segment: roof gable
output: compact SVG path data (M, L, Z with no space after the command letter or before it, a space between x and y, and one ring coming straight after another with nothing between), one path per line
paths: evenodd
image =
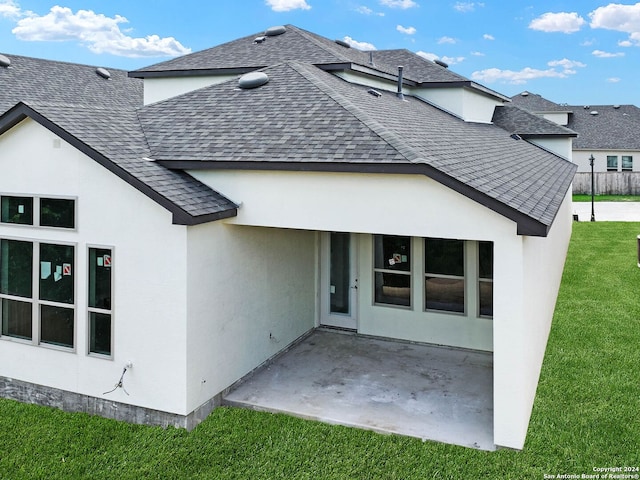
M531 112L515 106L506 104L506 105L496 107L494 113L492 122L509 132L517 134L523 137L577 137L577 133L570 129L555 123Z
M153 157L170 168L236 168L319 169L341 171L370 171L425 174L517 222L521 233L544 235L551 224L573 178L575 165L531 144L514 140L502 129L493 125L468 123L415 98L407 97L402 101L392 94L372 95L367 87L352 84L308 64L293 62L264 69L271 79L266 85L250 90L238 89L235 81L213 86L146 107L139 114Z

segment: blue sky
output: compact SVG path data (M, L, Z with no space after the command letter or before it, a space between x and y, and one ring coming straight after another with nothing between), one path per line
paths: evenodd
M244 0L228 1L112 0L108 2L95 0L0 0L0 52L132 70L258 32L275 25L292 24L330 38L345 40L362 49L406 48L431 59L438 58L448 63L452 70L509 96L528 90L558 103L581 104L640 104L640 4L582 0L529 1L383 0Z

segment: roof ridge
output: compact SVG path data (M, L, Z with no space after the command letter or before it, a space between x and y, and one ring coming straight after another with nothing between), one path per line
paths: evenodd
M92 68L97 68L101 67L109 70L122 72L125 73L129 70L121 69L117 68L106 65L100 65L83 63L73 62L58 60L35 57L4 52L0 52L0 54L7 56L11 59L12 58L20 58L38 61L43 62L74 66Z
M308 67L317 68L301 62L286 62L293 68L304 77L343 108L364 124L389 145L410 162L415 163L425 163L417 161L422 156L411 148L404 145L399 136L372 118L349 100L331 88L324 82L301 67ZM340 77L335 77L343 81Z
M291 28L298 33L304 37L308 40L312 42L326 52L330 54L338 57L345 61L351 62L352 60L345 55L339 54L334 51L330 49L315 37L312 33L298 27L294 25L288 24L286 28Z

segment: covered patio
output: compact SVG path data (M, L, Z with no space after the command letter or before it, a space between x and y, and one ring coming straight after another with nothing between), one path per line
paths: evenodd
M285 413L309 419L448 443L486 450L494 450L493 431L493 355L489 353L374 338L335 330L319 329L234 387L224 398L224 404L265 411Z

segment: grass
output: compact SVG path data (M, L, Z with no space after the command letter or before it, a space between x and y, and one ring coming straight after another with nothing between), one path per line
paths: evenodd
M545 474L593 474L593 467L640 467L640 322L640 270L636 264L636 237L640 230L640 223L585 222L573 224L574 231L525 447L521 452L506 450L488 452L306 421L285 416L220 407L192 432L134 425L5 400L0 401L0 478L93 479L409 479L543 479Z
M594 202L640 202L640 196L628 195L594 195ZM591 202L591 195L575 194L574 193L573 198L573 202Z

